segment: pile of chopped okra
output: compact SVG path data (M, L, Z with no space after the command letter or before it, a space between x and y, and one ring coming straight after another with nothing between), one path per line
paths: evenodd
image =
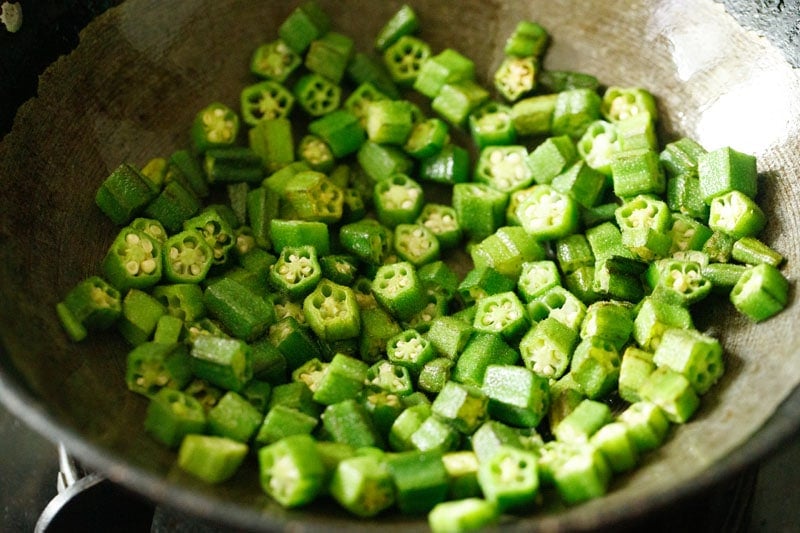
M455 48L431 49L413 8L405 4L386 21L371 50L359 51L320 6L309 1L293 9L271 40L254 50L250 67L253 77L235 108L216 101L199 110L187 133L187 146L140 167L123 162L96 191L96 205L120 228L96 275L77 283L57 305L58 316L71 340L80 341L90 332L114 327L131 346L127 359L126 387L148 399L144 430L176 451L179 467L208 483L226 482L252 454L265 492L283 507L296 508L327 496L358 517L392 511L425 515L434 531L462 531L493 523L506 513L532 512L548 491L570 505L605 494L613 474L628 471L667 437L671 425L686 423L725 369L722 343L694 327L692 312L705 298L728 298L733 308L758 323L786 307L788 282L780 270L784 257L758 237L767 219L755 199L758 182L755 157L726 147L710 151L686 136L661 145L657 137L657 105L645 87L602 86L592 74L542 68L549 33L535 21L521 21L507 39L501 64L482 86L473 61Z

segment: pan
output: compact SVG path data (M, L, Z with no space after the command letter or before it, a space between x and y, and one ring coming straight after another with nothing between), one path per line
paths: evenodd
M175 469L175 454L161 447L141 430L147 402L124 388L125 344L112 334L97 334L78 344L69 342L59 326L53 307L76 282L94 273L117 229L93 204L94 191L108 174L123 160L141 166L153 157L167 155L187 144L187 128L195 112L213 100L237 106L240 88L251 82L247 64L254 47L271 39L293 5L284 1L190 0L180 2L129 0L101 15L83 31L77 48L51 65L40 78L38 95L20 107L11 132L0 144L0 398L19 417L47 437L63 443L83 463L155 501L233 527L251 530L373 529L395 527L408 531L426 530L425 519L388 515L372 520L356 520L324 502L312 510L284 511L260 491L255 470L245 468L225 485L204 486ZM604 85L643 86L657 96L662 142L689 135L709 150L727 145L758 157L759 202L770 213L763 239L787 257L783 271L791 283L789 308L763 324L753 325L721 298L696 318L698 328L720 337L725 350L726 375L706 396L694 420L672 431L665 445L648 455L636 472L616 478L607 496L574 507L552 506L526 511L504 526L520 530L560 530L599 528L628 521L703 490L763 458L796 432L799 423L800 335L795 287L800 251L797 208L800 191L800 73L763 37L740 26L721 4L702 0L580 2L576 0L511 2L484 0L458 2L412 2L423 24L422 35L436 51L452 45L475 61L479 79L487 81L501 59L504 41L520 19L537 20L552 36L544 67L593 73ZM400 7L400 2L320 1L338 30L354 37L359 50L369 50L378 28Z

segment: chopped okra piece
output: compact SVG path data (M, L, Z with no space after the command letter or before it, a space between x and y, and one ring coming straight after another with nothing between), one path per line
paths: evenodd
M161 191L146 207L143 212L146 217L158 220L168 232L173 233L180 230L184 221L197 213L200 208L200 201L197 196L191 189L177 181L171 181L165 185Z
M536 88L536 79L539 67L536 58L528 56L529 57L506 56L501 63L495 72L493 78L494 86L500 94L509 102L513 102L532 91Z
M506 55L522 57L527 56L542 56L550 39L546 29L537 22L526 20L521 20L517 24L514 30L505 41L503 50Z
M621 120L615 123L617 130L619 145L620 150L643 149L647 149L658 150L659 146L658 141L655 122L648 112L645 111Z
M415 222L423 226L433 233L442 249L447 249L455 247L461 240L462 234L455 209L451 206L442 204L426 203L423 207Z
M410 35L403 35L383 51L383 61L393 81L399 86L410 86L414 84L423 66L431 55L431 49L428 43L417 37Z
M153 334L153 341L160 343L175 343L183 340L183 335L184 323L182 319L168 314L160 316Z
M335 158L340 158L356 152L366 138L364 130L359 121L359 117L346 109L338 109L311 122L308 127L310 133L316 135L326 143Z
M425 392L434 394L440 392L444 386L452 377L452 370L455 363L452 359L445 357L437 357L427 362L420 370L417 382L417 388Z
M112 222L118 225L126 224L141 213L157 194L158 190L152 186L147 178L131 164L123 163L113 171L103 182L96 192L95 203L109 218Z
M426 335L427 339L439 354L454 361L458 356L463 351L474 331L471 324L463 321L451 316L442 316L434 319Z
M520 341L519 348L524 365L538 375L548 378L557 379L563 375L568 369L572 352L578 341L578 335L576 331L553 317L548 317L541 320L528 331Z
M398 365L406 367L414 376L418 376L424 365L436 357L436 352L432 344L416 330L408 329L391 338L387 343L386 350L389 361Z
M532 322L538 322L548 318L556 319L572 330L578 332L586 313L586 305L582 302L574 295L564 288L556 285L528 303L528 309L529 317Z
M689 306L705 298L711 291L711 282L703 276L701 265L693 261L689 261L670 259L666 259L658 264L658 279L651 294L654 299L684 306Z
M445 84L475 79L475 65L473 61L452 48L446 48L422 63L413 85L414 89L432 100L438 95Z
M527 261L522 263L522 268L517 283L517 291L525 303L530 302L550 289L561 284L561 277L556 263L550 260L543 259L541 260Z
M241 395L232 391L227 391L208 412L208 429L210 434L224 437L247 444L255 434L262 422L263 414Z
M731 255L732 259L746 264L753 265L764 263L770 264L771 266L778 267L783 263L784 259L783 255L755 237L742 237L734 242L731 248Z
M579 88L566 90L557 94L554 104L551 127L552 135L567 135L576 140L582 137L590 124L600 118L601 98L596 92L590 89Z
M457 290L462 300L467 304L471 304L487 296L513 290L514 286L514 281L510 278L500 273L494 268L490 266L484 266L471 269L458 286Z
M422 423L411 435L409 440L413 448L420 451L437 451L441 453L446 453L458 449L461 441L461 435L450 422L434 414L425 419Z
M447 124L443 121L435 117L413 124L403 146L405 152L416 159L424 159L435 155L440 152L447 142L449 137Z
M555 243L555 251L556 259L561 270L564 274L568 275L585 266L593 266L595 262L595 257L588 239L584 234L576 233L557 239Z
M750 198L755 198L757 191L757 184L758 178L756 164L756 158L752 155L739 152L729 147L723 147L712 151L698 154L697 159L697 173L699 180L701 196L706 204L711 204L712 200L717 197L735 190Z
M442 148L436 153L421 159L418 172L420 181L436 183L444 185L453 185L469 181L470 164L470 154L466 149L452 142L446 142Z
M553 480L558 493L563 501L568 504L573 504L602 496L607 492L611 476L611 470L602 453L594 447L588 446L576 446L573 452L569 453L553 467Z
M302 137L297 148L297 158L309 166L311 170L327 174L332 170L335 164L335 158L332 149L323 139L313 134L309 134ZM322 117L323 118L329 116L332 112Z
M593 75L583 72L563 70L542 70L539 75L538 84L543 93L555 93L570 89L579 88L586 88L594 90L598 90L600 85L598 79Z
M251 58L250 67L251 73L260 78L273 80L279 82L284 82L295 69L300 66L302 61L299 55L292 50L281 38L275 40L261 45L255 49Z
M443 462L441 452L433 451L406 451L387 456L387 462L396 490L396 504L401 512L413 515L429 512L435 505L442 502L446 499L448 491L448 475Z
M580 331L581 338L598 337L607 340L613 344L617 350L621 350L629 340L633 331L634 323L634 315L633 306L626 302L608 300L591 303L587 308L586 314L581 324Z
M489 100L473 111L468 118L469 128L473 141L478 149L482 149L487 146L498 145L508 145L516 142L517 134L512 118L511 107L493 100Z
M337 109L341 102L341 88L333 82L322 76L316 73L311 72L304 75L294 84L292 91L296 102L306 113L312 117L320 117Z
M240 391L252 377L252 359L250 347L242 340L218 337L211 335L201 335L195 339L191 349L191 369L195 376L206 380L213 385L232 391Z
M552 180L550 184L555 190L569 195L583 208L589 208L595 205L599 200L606 187L607 177L598 171L593 169L584 161L578 161L571 166Z
M619 376L621 359L614 343L597 336L590 336L582 339L574 350L570 364L570 371L579 391L589 399L594 400L605 398L616 388Z
M475 170L475 181L486 184L500 191L509 193L529 186L533 180L533 176L526 162L528 155L527 149L520 145L510 145L506 146L488 146L483 148L480 153Z
M269 408L255 436L255 442L261 445L266 445L271 444L291 435L300 434L310 434L318 424L317 418L301 411L281 404Z
M453 381L480 388L484 380L486 370L490 364L504 364L513 365L519 362L520 354L499 335L494 333L477 332L470 339L456 361L451 377Z
M645 89L640 87L628 87L610 86L606 90L602 97L601 112L603 116L612 122L618 122L641 113L648 113L655 120L657 117L657 109L653 95Z
M291 113L295 100L295 96L278 81L266 80L246 87L242 90L240 97L240 104L243 121L250 126L255 126L263 121L287 118Z
M317 341L306 326L302 324L293 316L289 315L284 317L270 328L268 335L269 340L284 357L287 370L293 372L311 360L322 357L320 348Z
M206 428L206 416L203 406L193 397L181 391L170 388L163 388L150 398L144 423L145 430L152 436L169 447L177 447L186 435L203 433Z
M467 79L455 82L449 82L443 85L431 103L431 108L450 124L460 127L465 125L470 114L488 99L490 95L488 91L475 81Z
M639 453L638 449L629 432L627 426L621 422L612 422L599 429L590 439L590 444L600 451L613 472L618 473L627 471L633 469L636 465L638 461Z
M603 120L597 120L588 125L587 129L577 142L577 151L590 167L607 176L611 176L611 164L614 154L621 149L617 128L615 124L607 122Z
M376 455L358 455L353 457L346 458L338 463L330 483L329 493L341 506L357 516L368 517L374 516L394 504L394 489L390 472L384 460Z
M433 401L431 408L433 414L437 415L448 421L455 429L464 434L471 434L481 425L488 415L488 397L478 388L474 386L451 381L446 384Z
M161 316L166 315L166 308L156 299L148 293L138 289L130 289L122 299L122 312L116 323L117 329L126 341L134 346L140 345L150 339Z
M127 354L125 380L129 390L152 398L162 388L181 389L190 381L192 372L186 346L181 343L164 344L152 342L145 342L135 347Z
M486 370L481 388L489 399L488 410L489 414L492 418L516 427L536 427L549 411L550 397L548 379L538 375L523 366L509 365L489 365Z
M554 434L559 441L571 443L581 443L588 442L589 438L603 426L612 421L612 414L609 406L601 402L589 399L585 399L553 429Z
M323 371L313 397L315 401L324 405L328 405L356 397L362 390L367 377L367 364L362 361L338 352Z
M391 426L388 437L390 448L395 451L410 451L415 448L411 442L411 437L430 416L431 412L430 405L426 404L418 404L418 405L407 407L400 413Z
M749 267L744 265L729 263L716 263L712 262L703 268L702 273L704 277L712 283L712 293L729 295L731 291L740 278Z
M480 463L478 474L479 483L486 499L496 505L499 510L518 509L523 506L533 504L538 494L539 480L536 454L530 451L508 446L502 446L486 461Z
M484 527L488 527L495 523L498 518L498 511L495 504L479 497L473 496L465 498L457 498L437 504L428 514L428 524L433 533L458 533L479 530Z
M661 152L659 157L663 167L670 177L677 177L683 175L697 177L697 160L700 155L706 153L706 149L693 139L688 137L683 137L675 141L666 144Z
M630 436L639 451L643 453L657 448L664 441L670 426L670 422L661 408L653 403L642 401L638 401L633 403L618 416L617 420L626 425Z
M732 191L716 196L711 200L708 223L708 227L712 230L722 232L736 239L755 236L765 227L767 220L766 215L754 200L738 190Z
M95 331L104 330L112 326L122 313L122 300L120 292L101 277L97 276L90 276L77 284L68 292L60 303L66 312L87 331Z
M263 490L285 508L300 507L313 501L322 490L322 484L324 476L324 467L314 439L310 435L299 434L286 437L260 449L258 453L260 483Z
M404 146L414 126L411 108L406 101L385 99L371 103L367 109L366 122L366 133L370 140L377 143Z
M482 464L489 460L503 447L523 448L521 437L518 430L504 423L490 418L485 421L470 437L470 445L479 463Z
M264 163L259 155L248 146L232 146L223 148L209 148L205 153L203 159L203 165L209 184L222 183L226 184L246 182L254 184L259 183L263 180Z
M722 346L718 340L695 330L671 328L664 332L661 342L654 352L653 361L658 367L666 367L681 373L687 377L698 394L704 394L721 377L724 371L723 352Z
M283 248L277 262L270 268L270 279L273 285L278 291L286 294L292 299L304 298L313 290L322 278L322 270L319 263L316 250L311 246L302 246L294 247L288 246Z
M633 337L642 348L649 351L655 351L660 343L664 333L670 327L687 329L693 327L692 318L687 308L666 302L657 301L650 297L646 297L638 306L638 311L634 320Z
M516 211L516 216L527 233L537 240L551 240L571 234L577 230L579 221L578 212L578 204L572 197L556 190L549 185L542 184L533 187L531 193L521 202Z
M177 463L181 469L208 483L220 483L227 480L235 474L243 462L249 450L246 444L224 437L194 434L189 434L184 437L179 449Z
M307 322L317 336L326 341L334 341L357 337L360 331L360 313L353 290L349 287L337 284L329 280L322 279L314 290L304 299L303 308L305 317Z
M341 33L334 31L328 31L311 42L305 54L304 65L308 70L319 74L337 84L341 81L344 75L349 61L354 51L354 44L353 39Z
M473 324L473 327L476 331L499 334L507 340L514 340L520 338L529 327L526 311L516 294L512 290L483 298L476 303L477 309Z
M651 402L661 408L669 421L675 423L684 423L690 419L699 406L700 402L698 394L687 376L666 366L655 369L645 381L639 391L643 401Z
M531 170L534 181L539 184L549 184L555 177L563 172L577 161L578 155L574 141L568 135L562 135L547 138L529 153L527 160L528 165Z
M487 185L478 183L457 183L452 190L452 205L456 212L460 226L466 235L474 240L482 240L490 235L503 225L508 198L508 194L493 189Z
M375 39L375 48L379 51L383 51L394 43L402 36L416 33L420 27L420 22L415 11L411 6L404 4L383 24Z
M699 220L707 220L710 207L704 203L700 191L700 184L699 180L696 176L689 174L682 174L677 176L669 178L666 184L666 197L669 207L673 211L686 215Z
M314 221L326 223L333 223L341 219L343 207L343 200L344 196L342 190L330 181L326 175L320 172L309 170L298 173L294 176L291 182L284 187L281 198L289 209L300 219L308 221Z
M598 260L595 264L595 276L593 286L593 290L610 298L631 302L639 301L645 294L640 276L647 268L647 263L639 260L623 256L611 255L613 256Z
M120 231L104 257L101 266L104 278L119 291L126 292L130 289L134 288L143 290L153 286L159 282L162 276L161 245L154 239L144 232L136 230L131 227L125 227Z
M313 40L318 38L328 32L331 24L329 16L319 5L316 1L310 0L296 7L280 25L278 29L278 36L297 54L303 54Z
M373 184L396 174L404 174L410 171L413 166L413 161L400 147L389 145L383 145L367 140L361 146L357 153L357 159L359 164L369 178L371 178Z
M396 174L375 184L373 196L378 220L384 225L390 228L394 228L400 224L410 224L414 222L421 212L424 201L424 193L422 187L414 180L404 174Z
M198 153L203 153L212 148L221 148L233 146L237 139L240 125L238 114L226 105L218 102L213 102L199 111L196 115L191 130L191 137L194 147Z
M372 291L377 301L393 315L401 320L407 320L422 309L425 305L424 290L417 274L416 269L410 262L402 261L397 263L384 265L378 268L372 284Z
M620 371L618 385L618 394L623 400L633 403L640 401L641 399L639 392L640 387L651 373L655 370L656 366L653 360L653 353L643 350L630 344L625 350L621 358Z
M366 379L368 385L372 388L382 390L402 397L414 392L413 379L407 367L381 358L368 369Z
M665 177L659 161L658 153L650 149L635 149L616 152L612 158L611 171L614 192L618 197L627 198L642 194L663 194L666 184Z
M185 221L183 225L184 230L194 230L200 233L212 250L213 256L213 264L218 265L226 263L228 258L228 254L235 244L235 238L233 229L226 219L213 207L208 207L196 216Z
M672 245L670 249L670 253L674 254L674 252L692 250L701 250L706 242L713 235L714 231L719 231L725 233L722 228L712 229L701 222L680 213L672 213L672 225L669 234L672 239Z
M767 263L762 263L744 271L739 278L730 293L730 300L738 310L754 322L761 322L775 315L785 308L788 303L789 282L777 268Z
M221 321L224 325L234 336L250 341L255 339L267 331L268 327L276 322L276 317L273 305L240 283L230 278L223 278L209 285L204 292L204 303L210 315Z
M383 447L383 440L376 428L370 415L362 404L353 398L336 403L327 406L320 417L327 435L332 441L346 443L357 449L364 447Z
M530 237L525 229L517 226L505 226L499 228L492 234L472 246L470 253L475 269L491 268L510 279L517 279L522 271L522 265L527 262L544 259L546 251L543 245Z

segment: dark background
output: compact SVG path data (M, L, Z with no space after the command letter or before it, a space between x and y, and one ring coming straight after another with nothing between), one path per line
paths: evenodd
M795 438L759 467L746 471L700 500L686 503L679 509L668 510L667 515L684 514L678 530L687 531L789 532L800 530L800 499L797 495L796 483L800 476L800 439ZM18 107L36 93L39 74L61 55L69 53L79 42L79 32L93 18L123 0L21 0L23 20L20 30L12 35L0 25L0 138L10 130ZM55 494L58 465L56 446L33 432L0 406L0 531L31 531L43 509ZM720 0L725 8L745 27L765 37L781 50L790 64L800 69L800 0ZM665 531L676 525L667 519L661 525L647 524L647 531Z

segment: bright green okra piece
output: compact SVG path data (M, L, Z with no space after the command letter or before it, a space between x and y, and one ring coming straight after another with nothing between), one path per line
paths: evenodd
M538 494L539 486L539 480L536 454L530 451L508 446L502 446L493 454L489 460L480 464L478 474L478 480L483 493L487 500L491 502L501 511L517 509L534 502Z
M639 451L643 453L657 448L665 439L671 423L662 409L653 403L645 401L635 401L617 417L618 421L626 425L629 435Z
M579 391L589 399L594 400L605 398L616 388L619 376L620 356L615 344L601 337L591 336L582 339L574 350L570 364L570 373L573 377Z
M479 497L473 496L471 497L454 499L437 504L428 514L428 524L433 533L458 533L477 530L490 526L498 520L498 511L495 504Z
M534 324L550 317L557 320L577 333L586 313L586 305L568 290L560 286L555 286L529 302L527 306L529 317Z
M666 366L655 369L643 384L639 392L643 400L654 404L661 408L669 421L680 424L688 421L700 405L700 399L691 382L685 375Z
M290 298L295 300L304 298L312 292L322 278L322 271L315 248L307 245L294 247L288 246L283 248L277 261L270 269L270 281L277 291L286 294Z
M154 188L146 177L136 168L130 164L123 163L113 171L103 182L96 192L95 197L95 203L116 225L125 225L141 213L157 194L158 190Z
M373 195L378 220L384 225L390 228L394 228L400 224L410 224L414 222L421 212L424 202L424 193L422 187L414 180L404 174L396 174L386 179L379 181L375 184Z
M696 330L671 328L665 331L660 342L653 355L653 362L659 367L667 367L686 376L698 394L703 394L708 391L713 384L717 382L724 372L723 348L717 339L701 333Z
M445 84L475 79L475 65L473 61L452 48L447 48L422 63L412 87L417 91L431 99L438 96Z
M496 146L485 146L481 151L476 165L474 178L476 182L484 183L498 190L508 193L528 187L533 181L533 175L527 164L528 150L522 145L516 145Z
M566 236L573 233L578 229L579 221L579 213L578 204L570 195L558 191L551 186L542 184L533 187L530 195L526 196L517 208L516 215L521 225L527 233L537 240L551 240Z
M517 138L517 133L513 123L511 106L493 100L489 100L480 106L469 115L468 120L469 128L472 139L478 149L482 149L488 146L498 146L514 144Z
M617 127L615 124L602 120L597 120L588 125L584 133L577 142L577 149L579 154L589 167L607 176L611 176L611 164L614 154L621 149Z
M601 97L593 90L581 88L567 90L557 93L554 105L551 127L552 135L567 135L574 139L581 138L591 123L600 118L601 104Z
M580 331L581 338L596 337L602 338L612 343L617 350L621 350L629 340L633 331L634 322L634 315L633 306L627 302L608 300L591 303L587 308L586 314L581 324Z
M529 326L527 315L524 307L515 292L511 291L484 297L476 303L477 309L473 324L474 330L482 332L500 334L503 338L512 341L522 336Z
M242 284L230 278L223 278L209 285L204 292L204 302L209 314L221 321L231 334L247 341L252 341L266 332L268 327L276 322L276 314L271 301L267 301Z
M424 290L418 276L414 265L406 261L402 261L397 263L384 265L379 267L372 282L372 291L377 301L394 316L401 320L408 320L425 306Z
M489 365L486 370L481 388L489 399L488 412L491 418L516 427L536 427L547 414L550 404L550 392L548 379L533 372L526 367L513 365Z
M567 194L575 200L581 208L586 209L593 207L601 199L606 187L607 178L604 174L592 168L584 160L580 160L572 164L572 165L560 174L554 177L550 184L555 190Z
M126 227L121 230L108 250L101 264L104 278L120 292L126 292L130 289L136 288L141 290L150 288L159 282L162 276L161 245L154 239L144 232L136 230L131 227Z
M584 399L581 403L556 426L553 430L555 436L559 441L569 443L586 443L595 432L608 423L612 421L612 413L610 407L606 404L599 401L588 399Z
M530 56L526 57L506 56L501 63L495 72L493 78L493 82L494 86L500 94L506 101L513 102L534 90L536 87L536 77L540 68L537 59Z
M207 435L190 434L183 439L178 454L177 464L183 470L208 483L222 483L234 475L239 469L249 450L247 444L223 437Z
M318 423L318 419L297 409L280 404L269 408L254 438L256 443L262 445L269 445L291 435L302 434L311 434Z
M394 489L390 472L383 458L376 455L356 455L339 462L332 477L329 490L332 497L344 508L357 516L364 517L374 516L394 505Z
M434 347L427 338L423 337L419 332L413 329L408 329L394 336L386 343L386 351L388 360L393 363L406 367L412 375L418 376L425 365L436 357L436 352Z
M547 252L541 243L531 238L524 228L517 226L504 226L499 228L493 233L471 247L470 254L473 261L474 268L478 269L486 267L492 268L501 274L511 279L518 279L521 273L523 264L533 261L543 260Z
M312 397L315 401L324 405L330 405L344 400L356 398L362 390L367 379L368 366L365 362L338 352L325 368Z
M413 35L403 35L383 51L383 61L393 81L399 86L410 86L415 84L420 72L431 55L431 49L429 44L423 40Z
M117 329L126 341L132 345L137 346L148 341L151 337L161 316L166 315L166 308L161 303L148 293L138 289L130 289L122 300L122 312L116 323Z
M335 341L359 337L361 324L359 307L353 290L349 287L337 284L329 280L323 279L312 292L304 299L303 310L307 322L317 336L326 341Z
M263 490L283 507L288 508L300 507L312 502L323 491L324 467L314 438L306 434L298 434L286 437L260 449L258 455L260 484Z
M405 451L387 457L387 462L396 490L396 504L401 512L414 515L428 512L437 504L445 500L448 492L448 476L442 458L442 453L437 451Z
M153 437L167 446L173 448L179 446L184 437L189 434L200 434L205 432L207 420L204 408L195 398L179 390L164 387L152 396L148 405L144 423L145 430Z
M112 326L122 313L122 300L120 292L101 277L97 276L90 276L75 285L57 305L59 316L66 316L65 330L75 342L81 340L91 331L104 330ZM77 330L66 327L70 323L76 324Z
M752 155L739 152L729 147L723 147L712 151L699 154L697 158L697 173L699 180L701 196L706 204L711 204L713 199L735 190L750 198L755 198L757 191L757 184L758 180L756 158Z
M459 223L466 235L474 240L482 240L490 235L503 225L506 206L508 202L508 194L496 190L484 184L474 183L459 183L453 186L452 199Z
M129 390L150 397L154 396L160 389L167 388L175 390L182 389L191 379L192 371L190 364L187 347L181 343L164 344L152 342L145 342L132 349L127 355L125 381Z
M224 389L237 392L243 389L253 375L251 350L248 344L238 339L224 338L211 335L201 335L195 339L190 351L191 361L191 368L194 375Z
M263 420L263 414L240 394L229 390L219 400L217 404L208 411L208 429L210 434L225 437L243 443L248 443L256 433Z
M639 346L648 351L654 351L660 343L664 333L670 327L688 329L694 327L690 312L686 307L666 302L656 300L648 296L637 307L638 309L634 320L633 337Z
M573 351L578 342L578 333L554 317L547 317L540 321L527 332L520 341L519 349L524 365L536 374L548 378L557 379L563 375L569 367L570 359Z
M758 235L765 226L767 221L766 215L754 200L737 190L732 191L716 196L711 200L708 223L708 227L712 230L723 232L736 239L740 239L744 237L752 237Z
M326 433L332 441L349 444L355 448L370 447L384 448L383 437L378 433L372 419L363 404L354 399L350 399L335 403L327 406L321 416L322 423Z
M484 381L486 369L492 364L504 364L513 365L519 363L520 353L498 334L494 333L476 332L467 343L462 353L459 355L451 375L453 381L479 388Z
M250 67L250 71L256 76L263 79L270 79L279 82L284 82L293 71L299 67L302 61L299 55L292 50L281 38L275 40L261 45L255 49L251 58Z
M658 114L654 96L646 89L639 87L630 87L610 86L604 91L600 110L603 116L612 122L619 122L642 113L648 113L653 120L657 120Z
M653 360L653 353L641 349L633 345L629 345L622 354L620 366L620 371L618 383L618 394L622 399L631 403L641 401L639 390L644 382L651 373L655 370L656 366Z
M775 315L784 309L788 303L789 282L777 268L767 263L762 263L744 271L739 278L730 293L730 300L738 310L754 322L761 322Z
M488 415L488 398L479 387L451 381L446 383L434 400L431 407L432 414L436 415L448 421L455 429L464 434L471 434L481 425Z

